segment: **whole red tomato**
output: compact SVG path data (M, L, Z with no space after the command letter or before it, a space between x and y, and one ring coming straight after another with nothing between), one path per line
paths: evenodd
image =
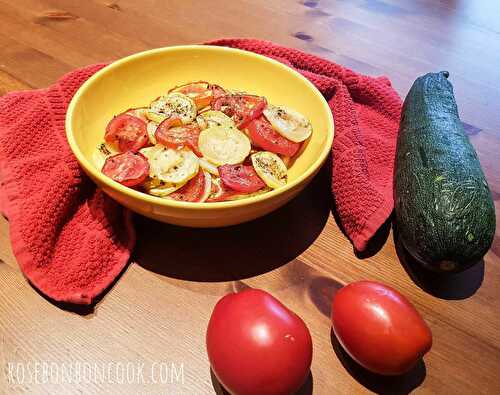
M218 379L231 394L244 395L266 395L293 394L305 381L309 373L312 356L312 341L308 328L300 318L267 292L256 289L248 289L237 293L229 294L220 299L211 315L206 338L208 355L212 369Z
M416 310L405 297L395 290L380 283L369 281L361 281L347 285L337 292L332 302L332 319L333 329L339 341L350 356L366 369L379 374L388 375L396 375L404 373L411 369L422 356L429 351L432 345L432 335L430 329Z

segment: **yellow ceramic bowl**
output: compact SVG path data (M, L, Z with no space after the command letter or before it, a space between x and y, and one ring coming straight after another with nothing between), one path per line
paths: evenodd
M154 49L124 58L102 69L85 82L72 99L66 115L66 129L68 142L82 168L103 191L123 205L140 214L166 223L195 227L215 227L237 224L262 216L283 205L300 192L317 173L330 151L333 140L334 129L332 115L327 103L318 90L306 79L298 73L276 61L250 52L214 46L191 45ZM102 142L106 125L113 116L129 108L145 106L153 99L165 93L167 88L194 80L204 80L219 84L223 87L246 91L265 96L271 103L285 105L300 111L312 121L313 134L302 153L289 170L289 180L286 186L262 195L235 201L212 203L187 203L159 198L125 187L102 174L92 161L92 156L98 145Z

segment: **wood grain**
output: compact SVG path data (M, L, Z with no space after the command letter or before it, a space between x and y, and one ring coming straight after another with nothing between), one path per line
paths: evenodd
M385 393L500 394L500 316L497 305L500 295L500 236L498 230L493 247L481 264L461 274L448 277L431 275L419 269L396 244L389 224L383 227L368 253L356 253L332 216L328 188L328 176L326 168L305 192L287 206L264 218L230 229L204 230L184 229L135 218L140 237L129 268L100 302L91 309L55 306L38 294L25 280L10 250L7 221L0 218L0 393L138 393L207 394L223 392L211 376L204 343L205 328L211 311L220 295L247 287L261 287L271 292L305 319L314 339L313 373L300 393L331 394ZM196 1L122 0L92 0L83 2L56 0L0 0L0 95L12 90L46 87L70 69L92 63L112 60L145 49L176 44L195 43L226 36L251 36L306 50L370 75L387 75L403 97L416 77L427 71L449 70L463 121L479 156L500 212L500 117L497 106L500 101L500 24L500 7L492 1L415 0L253 1L213 0L209 6ZM330 332L330 303L333 295L343 284L362 279L373 279L389 283L408 297L427 320L434 334L434 348L414 370L401 378L382 378L364 371L347 357ZM144 364L146 383L79 382L75 383L9 383L9 363L53 362L57 364L118 362ZM161 362L183 366L183 382L152 383L150 367Z

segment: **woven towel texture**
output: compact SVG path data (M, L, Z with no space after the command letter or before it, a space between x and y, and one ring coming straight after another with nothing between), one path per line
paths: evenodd
M90 66L71 72L47 89L9 93L0 99L0 208L10 221L10 235L13 251L24 274L36 288L53 300L88 305L109 286L126 265L135 242L135 235L128 212L97 189L79 167L66 142L64 124L65 112L71 98L82 83L105 65ZM365 249L369 240L390 215L393 208L392 174L401 102L387 78L363 76L332 62L300 51L253 39L221 39L206 44L232 47L255 52L274 58L297 70L312 82L327 99L334 116L335 125L332 190L338 214L344 229L358 251Z

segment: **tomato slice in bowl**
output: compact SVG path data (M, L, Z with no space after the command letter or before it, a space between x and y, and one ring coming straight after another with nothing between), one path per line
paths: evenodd
M266 185L258 175L252 166L238 164L236 165L225 165L218 167L219 173L223 184L232 190L245 193L250 193L255 192L265 187Z
M168 195L171 198L175 200L187 202L201 202L206 200L211 190L212 183L210 174L200 169L196 176L190 180L182 187L176 191Z
M226 95L226 93L225 89L220 86L216 84L211 84L210 87L211 91L212 89L212 92L213 102L221 97Z
M125 186L133 187L143 183L149 174L149 164L147 158L140 153L135 153L127 150L126 152L111 156L106 159L102 169L102 173Z
M123 113L113 118L107 125L104 139L108 143L117 148L121 152L131 151L136 152L141 148L148 144L149 140L146 123L141 119L135 116L125 113Z
M254 145L268 151L289 157L293 157L298 151L301 145L300 143L293 142L284 137L273 129L272 125L262 116L259 117L248 124L247 128L251 140Z
M261 116L267 105L267 100L263 97L251 95L237 94L232 94L219 97L213 104L213 109L217 111L221 111L232 118L238 128L241 129L245 127L253 120Z
M169 93L174 92L178 92L183 94L191 98L195 103L198 110L208 106L211 104L213 96L213 91L209 83L203 81L199 81L190 83L176 87L169 91Z
M193 151L198 157L202 156L198 146L198 139L201 131L198 125L194 123L183 125L180 119L176 117L171 117L163 121L156 129L155 136L157 142L167 147L174 148L178 148L187 147L193 150Z

